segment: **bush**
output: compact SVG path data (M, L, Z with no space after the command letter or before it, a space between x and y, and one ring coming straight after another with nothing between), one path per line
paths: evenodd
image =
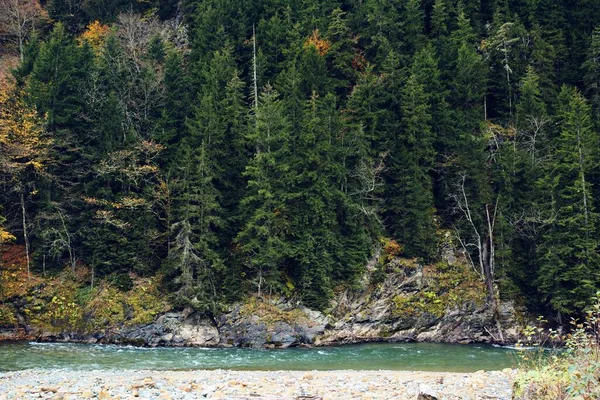
M596 296L594 304L587 312L585 322L572 321L573 332L564 338L565 348L563 352L544 357L531 357L525 354L522 363L520 373L515 381L513 398L520 400L542 400L575 399L589 400L600 398L600 291ZM525 334L531 338L535 332L539 338L542 331L531 329ZM556 338L554 332L550 330L550 334L544 336L552 339Z
M110 281L112 285L118 289L123 292L128 292L134 287L134 283L132 279L128 273L113 273L110 277Z

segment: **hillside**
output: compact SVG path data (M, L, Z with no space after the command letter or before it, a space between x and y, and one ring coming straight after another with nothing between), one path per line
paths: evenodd
M0 53L2 65L0 93L0 243L3 299L0 324L26 326L25 317L39 326L86 332L149 323L166 311L189 312L214 322L225 311L256 299L273 299L344 319L343 305L364 316L373 293L386 298L374 338L419 326L423 314L431 315L428 327L465 302L476 301L468 313L489 313L477 332L489 331L483 341L503 330L507 303L525 307L529 314L547 316L552 324L568 326L570 319L582 316L600 286L600 137L600 1L485 1L468 0L344 1L146 1L0 0ZM431 282L402 294L377 292L374 287L414 285L413 274ZM333 338L360 337L359 328L341 323ZM448 268L448 245L462 269ZM5 260L17 251L18 267Z

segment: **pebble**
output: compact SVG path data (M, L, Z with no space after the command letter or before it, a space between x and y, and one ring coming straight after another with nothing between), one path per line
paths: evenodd
M61 398L86 399L125 399L184 400L202 398L221 399L294 400L298 398L321 398L325 400L345 399L376 400L415 400L420 393L430 394L441 400L467 400L486 399L511 400L511 389L516 370L508 370L489 372L479 371L473 374L405 371L234 371L227 370L169 371L81 371L61 370L57 371L29 370L1 373L0 378L0 400L17 399Z

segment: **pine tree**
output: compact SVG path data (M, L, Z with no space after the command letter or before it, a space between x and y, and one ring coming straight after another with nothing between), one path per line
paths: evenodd
M164 105L157 126L153 134L153 139L165 147L165 151L161 155L161 168L168 172L173 167L174 159L178 148L177 144L182 140L183 132L185 132L185 123L186 119L191 113L191 96L189 88L191 83L190 78L181 53L176 51L172 51L166 56L164 78L165 94Z
M223 224L219 227L221 244L226 247L236 234L239 223L234 220L237 213L236 209L243 194L245 182L242 176L243 170L248 161L245 140L247 125L247 109L244 103L243 94L244 85L239 76L230 47L214 52L208 68L203 74L203 84L198 94L199 102L187 124L190 136L188 140L193 148L198 148L202 143L206 143L208 156L212 163L213 184L220 194L220 203L226 216Z
M83 51L89 51L89 46L84 46L78 49L75 42L65 31L64 27L59 23L54 28L49 38L40 47L39 53L33 66L29 81L29 98L41 113L47 113L49 129L60 128L75 123L82 110L83 105L80 91L82 83L86 81L89 67L94 55Z
M424 12L421 7L421 0L409 0L404 4L403 17L404 22L403 31L404 48L407 54L414 54L420 50L425 43L425 19Z
M284 197L286 186L282 179L289 167L287 163L289 155L288 143L290 126L288 121L283 114L283 105L277 92L268 84L261 94L255 117L255 127L248 135L248 141L255 146L254 155L246 168L245 175L248 179L248 192L241 202L241 206L247 210L244 225L236 239L239 246L239 252L250 278L256 283L254 288L260 296L265 291L278 290L282 289L281 261L290 252L285 243L285 235L288 230L288 223L281 215L286 215Z
M332 77L335 92L340 96L347 95L351 87L356 81L358 77L357 71L354 65L356 61L357 53L357 39L352 37L345 12L338 8L333 11L327 33L327 38L330 43L330 48L326 56L328 64L328 70Z
M594 30L591 36L591 41L586 61L584 62L583 67L585 74L584 78L585 86L585 92L590 98L590 103L592 107L595 125L600 127L600 46L600 26Z
M550 121L541 92L538 73L530 66L527 72L521 81L519 98L516 107L516 129L508 128L505 135L499 136L503 141L497 153L497 161L494 173L496 190L501 192L502 200L499 212L498 230L503 241L499 246L498 256L502 274L516 284L531 309L540 309L539 297L534 283L539 271L538 249L544 224L542 216L547 212L546 205L539 202L539 199L548 197L547 187L535 185L542 177L548 157Z
M544 295L551 308L561 316L576 315L588 304L594 294L600 280L597 267L599 260L596 235L598 220L598 215L594 208L591 185L589 181L589 174L597 165L597 157L592 150L598 140L597 133L593 130L590 106L580 93L574 89L563 87L559 101L559 115L561 127L554 158L540 184L548 186L551 191L551 196L547 201L552 205L548 223L539 252L541 263L540 271L537 281L540 293Z
M425 87L418 79L417 72L413 71L406 84L402 93L402 130L396 141L396 145L389 159L389 175L392 181L388 185L386 196L388 200L386 207L388 211L386 218L393 234L405 247L406 255L429 258L435 248L435 238L434 215L431 173L434 164L435 152L433 148L433 135L431 127L431 105L425 91Z
M326 103L331 102L331 95L322 102L314 92L312 97L306 104L306 117L291 160L291 166L288 172L289 188L285 197L286 203L286 211L284 218L290 222L289 229L290 255L286 273L299 282L306 303L321 309L325 307L332 294L332 277L335 273L335 255L339 255L340 240L336 217L336 201L339 197L339 189L333 180L334 164L332 148L333 132L327 121L328 114L335 110L325 108Z
M176 305L191 306L196 310L215 314L218 310L221 293L220 281L224 270L224 264L218 250L219 239L215 231L223 224L222 210L219 204L219 194L213 183L214 161L210 159L207 140L204 140L196 152L186 143L182 143L179 150L175 189L174 222L170 227L173 238L165 265L168 276L172 278Z

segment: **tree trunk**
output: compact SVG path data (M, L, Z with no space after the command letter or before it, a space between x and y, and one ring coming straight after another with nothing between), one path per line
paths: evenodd
M488 300L493 313L493 316L500 341L504 342L503 330L499 318L500 317L498 301L494 285L493 262L493 258L494 256L492 236L491 235L484 241L481 256L483 260L484 277L488 293Z
M29 241L26 220L26 214L24 196L23 192L21 190L20 195L20 200L22 215L22 220L23 234L25 245L26 253L27 271L27 275L29 281L30 279L30 266L29 245Z

